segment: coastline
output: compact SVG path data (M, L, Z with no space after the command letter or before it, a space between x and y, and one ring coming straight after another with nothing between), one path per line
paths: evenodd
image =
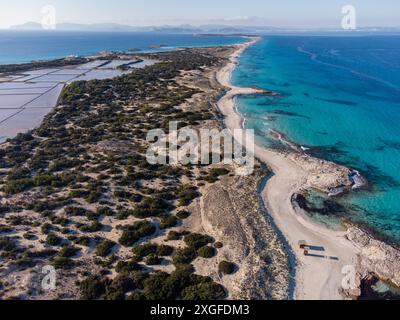
M286 300L289 280L286 252L275 229L267 218L258 191L261 180L265 181L265 170L260 167L250 176L244 177L227 174L235 168L226 164L226 172L214 179L214 166L185 168L185 177L175 178L180 171L166 175L159 173L166 168L152 168L138 152L138 145L148 146L143 135L136 134L136 129L149 130L148 121L154 122L154 128L158 128L165 115L165 108L159 108L160 103L170 103L169 111L180 120L193 121L193 116L205 121L195 123L196 128L221 128L221 122L210 109L224 90L215 80L215 61L222 62L232 53L233 47L188 49L184 52L159 54L160 61L171 61L156 68L141 70L129 77L111 79L116 94L122 92L134 92L133 96L121 96L120 106L107 102L110 98L95 90L110 82L99 80L97 87L85 84L78 93L71 87L66 87L66 95L52 112L32 134L33 143L24 139L11 139L4 148L14 148L28 145L30 154L23 162L27 164L32 154L42 154L61 134L66 140L57 140L57 146L65 147L65 152L52 152L51 163L61 162L68 155L80 174L88 177L89 183L81 185L84 193L72 193L73 185L67 182L58 187L46 186L47 196L42 195L43 185L27 183L18 188L18 180L9 175L14 152L5 158L6 190L0 193L3 198L2 204L10 204L0 217L2 232L18 251L17 255L1 261L1 275L7 284L6 291L0 290L0 298L18 297L22 299L57 299L61 296L66 299L77 299L82 293L77 281L88 281L86 273L96 274L107 268L107 275L101 274L101 281L119 281L120 266L131 261L133 247L143 244L167 245L172 248L172 255L164 257L160 264L152 265L145 258L134 267L152 276L157 270L170 274L184 261L193 265L195 274L213 280L215 284L212 290L202 290L202 299L257 300ZM32 200L39 203L54 203L54 214L66 219L71 237L55 226L51 233L61 241L76 248L81 252L70 258L71 272L60 272L57 289L50 292L40 291L38 277L42 265L53 264L53 257L29 257L31 265L16 268L16 261L31 252L38 252L58 245L46 240L50 232L43 231L42 224L58 224L31 205ZM192 190L196 193L182 204L182 196L167 195L178 206L163 211L163 217L137 214L129 210L148 200L160 202L166 207L165 187L175 190ZM188 260L181 260L180 250L188 247L185 238L191 234L204 237L215 243L214 255L205 257L196 254ZM123 225L135 226L139 222L155 228L132 242L124 238ZM117 265L100 266L98 250L104 241L111 241ZM145 188L141 185L127 185L119 171L108 173L109 167L116 166L144 173L132 179L143 179ZM37 161L45 164L44 169L52 179L60 179L52 172L68 172L71 168L49 167L51 162ZM221 261L231 262L235 267L235 272L228 275L220 271ZM166 69L175 73L169 83L175 84L166 88L163 75ZM152 112L135 112L144 102L150 101ZM77 94L82 95L83 102L79 110L72 108ZM161 227L166 215L177 218L176 223ZM33 168L27 165L27 182L37 176ZM58 198L62 194L67 195L76 206L70 206ZM9 218L19 216L27 223L12 224ZM126 126L115 133L115 123L119 129L121 116L126 120ZM102 130L95 126L86 127L81 120L101 124ZM102 187L92 193L92 178ZM24 237L27 226L31 226L30 233L34 239ZM80 242L89 232L94 241ZM102 158L99 153L113 155L113 160ZM112 252L101 252L101 258L106 259ZM85 166L79 166L81 157L87 159ZM150 74L153 81L139 81ZM13 204L24 209L14 213ZM121 160L134 155L135 159L129 162ZM162 294L157 296L160 300L171 299ZM160 97L160 92L168 92L168 98ZM23 286L17 280L21 278L27 279ZM153 289L149 291L149 299L154 299ZM100 213L99 208L105 208L109 213ZM80 145L80 151L75 153L75 145ZM86 214L75 214L77 208ZM145 96L140 93L149 86ZM99 162L103 166L94 172L93 168L98 168ZM126 194L136 197L126 199ZM174 296L181 298L180 291ZM100 155L92 158L89 154ZM52 202L56 197L60 202ZM77 130L64 130L73 127ZM40 140L44 136L45 144Z
M314 222L302 208L309 210L302 203L302 196L313 188L329 195L337 195L357 188L364 182L358 172L331 162L311 157L305 154L303 147L292 142L282 133L271 130L271 135L289 147L287 153L256 146L256 157L268 167L258 165L255 174L245 178L233 175L225 176L214 182L205 184L204 173L195 170L193 175L201 179L181 181L197 185L201 191L199 199L194 201L189 208L192 214L176 230L210 235L224 245L211 260L198 260L193 263L199 275L209 276L226 288L230 299L260 300L301 299L354 299L363 296L360 287L373 283L374 278L400 285L400 252L354 225L346 224L347 232L332 231ZM218 57L219 63L208 68L183 72L174 78L179 87L200 90L178 105L181 111L195 111L210 116L199 126L221 128L221 116L208 112L220 98L218 105L225 116L227 128L242 128L245 124L245 120L235 107L235 99L238 95L259 94L274 95L271 91L254 88L240 88L230 84L232 73L242 52L259 39L247 35L248 43L227 47L187 49L188 56L199 55ZM86 150L107 150L124 154L129 149L118 140L111 139L99 142L88 140ZM353 266L357 271L355 289L341 290L341 284L347 274L342 274L343 266ZM218 271L218 264L222 259L236 263L238 270L232 275L222 277ZM23 202L34 198L28 193L19 193L10 201ZM298 240L304 240L311 248L308 257L299 248ZM67 112L68 103L57 111L62 113L64 121L75 121ZM100 236L117 241L117 231L107 234L100 230ZM109 224L112 230L119 222L105 216L101 221ZM181 54L167 53L162 59L181 59ZM88 211L97 210L92 203L81 202ZM40 242L37 248L42 248L44 233L36 229ZM129 249L120 248L121 260L125 259ZM159 270L172 271L172 264L160 266ZM129 117L132 102L128 101L124 107ZM165 241L159 233L154 240L161 244ZM38 215L27 206L27 210L21 214ZM101 119L108 127L114 119ZM15 278L14 269L9 269L8 275ZM16 232L25 231L23 224ZM85 251L86 257L91 255L92 251ZM34 190L32 195L43 197ZM161 109L158 118L165 116ZM0 222L9 223L0 216ZM59 130L56 124L51 130ZM71 297L78 294L71 291ZM140 106L142 97L138 97ZM22 232L18 235L22 240Z
M346 238L347 232L333 231L315 223L308 217L293 206L292 196L302 188L313 187L317 184L323 189L336 179L344 177L336 177L333 173L337 168L345 173L345 168L319 159L284 153L264 148L256 144L255 149L255 157L272 169L274 175L266 184L262 194L265 205L276 224L290 245L297 258L297 264L295 298L309 300L323 299L327 300L336 299L343 299L339 292L344 275L342 271L343 267L350 265L355 267L360 249ZM230 90L217 103L219 109L224 116L226 125L230 130L242 128L242 119L235 109L235 97L241 95L265 93L261 90L253 88L240 88L231 84L231 77L240 56L248 47L258 42L261 38L251 38L251 41L244 44L237 45L238 49L231 55L229 63L218 72L216 76L218 82ZM328 173L323 182L312 181L309 175L316 172L315 166L322 165L333 170ZM305 256L302 251L298 249L298 243L301 239L320 250L313 255Z

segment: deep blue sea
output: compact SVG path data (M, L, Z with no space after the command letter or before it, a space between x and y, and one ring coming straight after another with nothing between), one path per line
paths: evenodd
M246 127L254 128L259 141L268 146L276 147L276 142L269 135L269 129L273 128L286 134L289 139L305 147L310 147L313 154L357 169L369 179L370 189L350 194L338 200L340 204L346 207L345 217L362 223L400 243L400 36L269 36L245 52L233 77L233 83L242 86L256 86L277 91L280 95L274 98L266 97L243 97L238 99L238 110L247 118ZM335 215L332 211L332 215L317 215L316 219L327 222ZM317 193L310 198L315 203L322 201Z
M151 51L163 51L172 50L178 47L191 47L225 45L246 41L239 37L209 36L180 35L173 34L151 33L115 32L63 32L59 31L55 32L47 31L6 31L0 31L0 64L8 64L29 62L33 60L61 58L70 55L90 55L98 53L100 51L125 51L135 48L146 52ZM163 46L157 49L151 49L150 46Z

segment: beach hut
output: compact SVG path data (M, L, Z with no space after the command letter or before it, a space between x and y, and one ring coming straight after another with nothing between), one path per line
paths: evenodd
M307 246L307 242L305 240L301 240L298 242L300 249L305 249Z

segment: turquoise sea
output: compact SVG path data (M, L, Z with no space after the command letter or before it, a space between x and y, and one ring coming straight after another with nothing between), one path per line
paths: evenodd
M357 191L338 199L335 205L320 195L314 193L309 199L311 204L318 208L322 203L331 204L329 208L315 214L315 218L328 223L343 217L363 224L400 244L400 35L366 36L267 36L260 42L248 49L241 58L240 63L233 76L233 83L242 86L255 86L276 91L280 94L276 97L242 97L238 99L238 109L246 119L246 127L255 129L258 141L269 147L279 147L276 141L269 136L269 129L275 129L285 134L290 140L309 149L308 153L349 166L360 171L370 182L368 190Z
M179 47L194 47L207 46L226 45L246 41L242 38L234 36L230 37L220 36L200 36L181 34L148 33L138 32L89 32L35 31L8 31L0 31L0 64L8 64L28 62L33 60L37 60L61 58L70 55L90 55L98 53L100 51L124 51L132 49L139 49L146 52L151 51L165 51L172 50ZM150 49L155 46L163 46L160 48Z

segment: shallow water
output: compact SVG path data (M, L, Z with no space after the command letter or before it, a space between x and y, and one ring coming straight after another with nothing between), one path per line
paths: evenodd
M258 139L267 146L273 146L277 144L269 135L269 129L275 129L285 134L296 143L310 148L315 155L336 161L361 171L370 180L371 190L353 193L339 200L348 207L348 217L355 221L364 223L388 236L393 240L400 241L400 64L400 36L313 37L309 36L276 36L266 38L261 42L248 49L241 58L240 64L233 76L233 83L242 86L256 86L277 91L281 94L277 97L243 97L238 99L238 109L246 118L246 127L255 128Z

